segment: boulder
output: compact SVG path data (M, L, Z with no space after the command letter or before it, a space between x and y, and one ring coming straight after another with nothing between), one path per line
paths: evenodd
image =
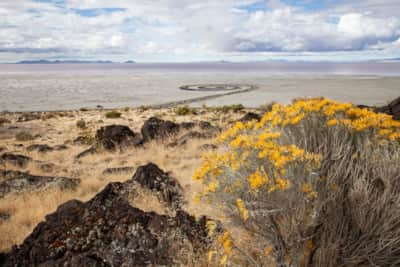
M0 163L8 163L16 166L22 168L26 167L27 164L31 161L32 161L32 158L22 155L9 153L5 153L0 156Z
M4 125L2 124L7 124L11 123L11 121L5 118L0 117L0 126Z
M36 151L40 153L45 153L50 152L54 150L55 149L46 144L33 144L35 145L31 145L26 148L27 150L28 151L33 152L31 151Z
M400 97L398 97L386 106L376 108L376 111L381 113L385 113L389 115L392 115L395 120L400 120Z
M246 122L253 121L253 120L257 121L257 122L261 120L261 115L260 115L256 113L251 112L247 112L243 117L239 119L239 121L244 123Z
M102 127L97 131L95 139L96 139L96 146L104 148L106 150L110 151L123 150L128 147L132 147L139 146L143 143L141 138L138 134L133 132L129 127L121 125L110 125L105 127Z
M63 190L73 190L79 185L80 181L79 179L61 177L57 177L37 176L22 172L16 171L4 170L0 170L0 198L2 198L8 194L13 193L19 193L27 191L32 191L43 190L49 188L59 188Z
M153 163L149 163L149 164L139 167L133 177L126 183L136 182L142 187L150 190L155 193L158 198L161 202L165 204L173 210L180 209L183 199L183 190L180 184L168 173L161 170L158 166Z
M0 260L0 265L5 266L144 266L191 266L203 259L211 241L207 235L206 218L202 216L199 220L179 209L174 216L160 215L153 212L146 212L131 206L124 196L133 181L157 190L162 188L160 181L169 181L167 174L154 165L150 164L139 168L132 180L125 183L110 183L92 199L85 203L75 200L71 200L59 206L56 212L46 216L45 221L39 224L20 246L14 246L10 253L1 255Z
M141 132L143 137L143 141L146 142L156 139L160 139L171 136L179 132L180 128L179 124L175 123L171 121L166 121L159 119L155 117L152 117L146 121L145 122L141 129Z
M97 153L98 151L96 147L93 146L89 148L80 153L76 156L75 157L76 159L80 159L89 155L93 155Z

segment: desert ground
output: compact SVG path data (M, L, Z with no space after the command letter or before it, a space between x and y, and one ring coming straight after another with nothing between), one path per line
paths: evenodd
M0 167L3 170L16 170L39 176L64 177L78 178L81 182L76 190L61 190L57 188L20 192L13 192L0 198L0 213L4 217L0 221L0 250L4 252L10 250L11 246L21 243L37 224L42 221L47 214L55 211L58 205L71 199L86 201L91 198L110 182L123 181L130 179L138 166L151 162L155 163L162 169L171 173L183 187L185 192L185 208L190 214L203 215L211 211L214 218L218 214L210 208L193 204L193 196L200 186L193 181L192 176L195 171L201 164L201 155L207 148L202 145L213 143L213 137L192 138L185 143L172 146L169 144L189 132L189 130L182 130L178 135L167 138L152 141L139 148L130 148L114 152L103 151L78 159L77 155L89 147L98 129L107 125L126 125L135 132L139 132L144 122L151 117L156 117L178 123L207 121L220 129L227 127L250 110L231 111L225 112L204 108L196 109L196 114L178 115L176 109L150 109L140 108L117 110L122 114L120 118L106 118L106 110L93 110L58 112L20 113L5 113L0 115L4 122L0 129L0 145L1 153L9 153L28 156L33 159L22 167L5 161ZM164 212L158 203L145 195L141 201L136 201L135 205L146 211ZM31 151L27 148L35 144L45 144L51 147L66 146L47 152ZM103 173L108 168L120 168L131 167L126 171L119 173ZM18 141L15 137L22 133L28 133L32 140ZM81 128L77 127L77 122L83 120L87 126ZM79 137L87 137L87 144L75 140Z

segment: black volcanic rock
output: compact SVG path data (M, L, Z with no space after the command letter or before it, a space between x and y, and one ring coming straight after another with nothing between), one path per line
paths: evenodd
M400 120L400 97L398 97L386 106L376 108L376 111L381 113L385 113L389 115L392 115L395 120Z
M54 150L55 149L46 144L33 144L35 145L28 146L26 149L31 152L32 151L36 151L41 153L45 153L50 152Z
M74 189L79 185L80 181L79 179L68 178L62 177L57 177L37 176L22 172L16 171L4 170L0 170L0 199L10 193L20 193L26 191L47 189L48 188L55 187L59 188L63 190L70 190Z
M243 123L255 120L256 121L260 121L261 119L261 115L260 115L256 113L251 112L247 112L241 119L238 120L242 122L243 122Z
M0 265L5 266L102 266L189 266L203 258L208 248L210 240L207 236L206 218L202 217L198 220L184 211L178 210L175 216L160 215L153 212L145 212L130 205L124 196L134 181L141 183L150 188L156 189L160 187L159 181L166 180L165 173L153 164L139 168L133 179L125 183L110 183L92 199L85 203L75 200L71 200L59 206L56 212L47 216L45 221L39 224L20 246L14 247L10 253L1 255L0 260Z
M89 155L93 155L97 153L99 151L96 149L97 148L93 146L93 147L88 148L81 152L76 156L75 157L76 159L80 159Z
M171 121L165 121L155 117L151 117L146 121L142 127L141 132L143 137L143 141L146 142L156 139L159 139L167 137L175 134L179 132L180 128L179 124L175 123Z
M102 127L97 131L95 139L96 139L96 146L99 146L109 151L122 150L128 147L140 146L142 144L142 140L139 135L133 132L129 127L121 125L110 125L105 127Z
M0 126L4 125L2 124L7 124L11 123L11 121L5 118L1 118L0 116Z
M183 190L179 183L167 173L163 171L156 165L150 162L149 164L139 167L134 175L128 183L133 181L138 183L144 188L149 189L155 193L161 202L165 203L166 205L174 210L179 209L182 203L183 197Z
M32 158L22 155L9 153L5 153L0 156L0 163L8 163L16 166L21 168L26 167L27 164L31 161L32 161Z

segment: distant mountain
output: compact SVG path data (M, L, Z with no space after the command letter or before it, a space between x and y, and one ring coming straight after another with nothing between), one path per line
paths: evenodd
M133 64L137 62L130 60L128 61L123 62L126 64Z
M20 61L15 64L111 64L115 62L109 61L104 61L100 60L94 61L90 61L72 60L53 60L55 61L47 60L23 60L25 61Z

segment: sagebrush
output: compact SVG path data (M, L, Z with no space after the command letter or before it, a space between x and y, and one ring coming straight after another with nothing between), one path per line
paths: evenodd
M271 257L278 266L400 266L400 122L393 120L391 116L356 107L349 103L341 103L325 99L296 100L292 105L274 105L271 112L265 114L260 122L238 123L218 138L223 148L219 151L206 155L202 166L196 173L194 179L202 181L204 190L196 199L208 201L224 209L225 213L251 234L250 243L241 246L239 240L232 240L226 232L211 252L208 260L225 264L233 256L232 247L245 256L248 265L264 265Z

